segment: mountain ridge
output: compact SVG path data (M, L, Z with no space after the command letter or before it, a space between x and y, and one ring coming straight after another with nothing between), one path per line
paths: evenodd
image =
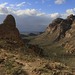
M52 21L52 24L51 22L47 28L46 28L45 32L40 35L39 34L36 38L35 36L35 39L31 40L30 43L30 44L34 44L41 45L39 46L46 48L44 47L48 46L48 49L53 45L56 43L60 45L57 45L67 50L64 52L69 53L74 53L75 51L75 42L74 44L75 38L75 15L70 14L72 15L69 16L65 19L60 18L56 18L56 19ZM64 44L64 48L63 46Z
M71 30L71 26L75 20L75 16L71 15L66 18L67 19L58 18L52 21L51 25L50 23L49 25L45 31L46 32L53 33L57 30L61 30L59 32L59 35L57 39L59 40L61 37L65 37L66 35L66 30L67 32L70 28Z

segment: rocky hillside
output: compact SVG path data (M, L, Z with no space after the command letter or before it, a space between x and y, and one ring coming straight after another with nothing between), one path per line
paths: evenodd
M73 28L75 24L75 16L71 15L66 18L67 19L58 18L52 21L51 25L50 23L45 32L46 33L50 34L49 35L54 33L57 32L57 34L55 35L57 35L56 39L59 40L62 38L66 37L65 36L69 38L70 37L74 35L68 34L66 32L71 29L72 31L70 32L74 32L74 28Z
M35 40L32 40L31 43L36 44L40 44L41 46L45 46L45 47L49 45L50 45L50 46L55 44L57 41L57 44L61 45L60 46L65 48L67 53L74 53L75 51L75 16L73 15L68 16L66 19L59 18L55 18L57 19L53 20L51 24L49 24L49 25L43 34L40 35L35 38Z
M51 25L50 23L45 32L45 33L49 34L47 35L50 36L48 35L53 36L54 33L55 35L55 41L58 41L62 39L60 38L65 38L70 40L65 41L65 43L63 45L67 47L67 51L65 51L71 53L75 52L75 42L74 44L75 40L75 16L73 15L68 16L66 19L64 19L58 18L52 21ZM73 40L72 41L72 39L73 39ZM54 40L53 39L53 41L54 41Z

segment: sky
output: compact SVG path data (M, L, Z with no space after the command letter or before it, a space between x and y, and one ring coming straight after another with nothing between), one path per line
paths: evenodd
M17 27L18 28L20 32L40 32L45 31L46 28L52 21L53 20L59 17L60 18L65 18L71 14L74 14L75 16L75 0L0 0L0 23L2 23L5 18L8 14L12 14L15 18Z

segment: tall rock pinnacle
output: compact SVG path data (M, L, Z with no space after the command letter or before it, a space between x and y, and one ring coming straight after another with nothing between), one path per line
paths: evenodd
M12 15L8 15L5 19L1 25L0 23L0 39L6 39L13 40L18 42L22 42L22 40L20 36L20 34L17 28L16 29L16 24L15 19Z

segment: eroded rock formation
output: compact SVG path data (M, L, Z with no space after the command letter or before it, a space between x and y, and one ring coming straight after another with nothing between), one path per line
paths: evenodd
M0 23L0 39L7 39L12 40L17 42L21 42L19 43L23 42L20 36L20 34L17 28L16 29L16 24L15 19L12 15L8 15L5 19L1 25Z

